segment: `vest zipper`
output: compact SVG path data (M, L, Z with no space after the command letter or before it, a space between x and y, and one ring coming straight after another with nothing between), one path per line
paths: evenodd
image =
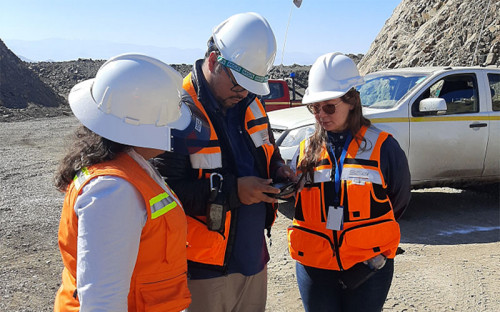
M334 239L333 243L335 252L335 256L337 261L338 267L339 265L339 270L342 271L344 270L339 256L339 241L337 235L338 237L338 231L334 230L332 230L333 234L333 239Z
M226 251L224 257L223 265L223 269L222 271L223 275L227 275L228 268L228 264L230 257L232 253L233 244L235 239L235 235L234 233L235 229L235 225L237 218L237 210L239 209L235 209L231 211L231 214L230 227L228 235L228 242L226 247Z
M369 226L370 226L382 223L394 221L391 219L387 219L385 220L381 220L376 222L368 223L356 226L353 227L343 231L340 236L339 239L339 243L341 243L343 239L344 233L348 232L348 231L364 227Z
M360 225L356 226L353 227L343 231L342 232L337 241L337 236L338 232L333 230L334 234L334 242L336 246L337 260L340 270L340 271L344 271L341 262L339 255L339 248L341 243L343 239L344 233L345 233L351 230L367 226L393 221L394 220L389 219L387 220L383 220L375 222Z

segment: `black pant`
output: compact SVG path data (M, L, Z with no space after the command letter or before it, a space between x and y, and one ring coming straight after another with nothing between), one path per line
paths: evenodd
M332 270L319 269L311 267L304 266L297 262L296 268L297 280L304 307L306 312L353 312L357 311L364 312L381 311L388 293L392 280L394 269L394 259L387 259L386 265L357 288L353 290L346 290L342 289L342 285L338 282L341 272Z

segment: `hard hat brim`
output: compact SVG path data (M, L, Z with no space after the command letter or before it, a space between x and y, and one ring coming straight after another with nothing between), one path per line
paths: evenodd
M348 90L346 91L329 91L317 92L310 94L305 93L302 100L302 104L309 104L314 103L321 102L342 97L344 95L348 92Z
M342 90L331 91L312 91L308 87L305 92L302 100L302 104L308 104L320 102L329 100L339 98L346 94L350 90L359 86L363 85L365 82L363 77L358 76L353 83L349 84L346 89Z
M94 79L90 79L79 83L73 87L68 97L69 103L75 117L86 127L100 136L118 143L133 146L157 149L167 151L171 151L171 129L184 129L191 121L191 113L189 109L186 105L182 104L180 111L180 115L178 119L164 126L160 126L143 124L138 125L127 122L126 120L105 112L99 108L92 95L91 90Z
M267 82L263 82L263 83L252 80L237 72L229 68L233 75L237 83L248 91L257 95L265 95L269 94L270 91L269 86Z

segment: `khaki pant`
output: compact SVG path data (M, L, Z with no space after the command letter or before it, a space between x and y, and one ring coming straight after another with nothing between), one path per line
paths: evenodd
M192 296L192 301L187 310L189 312L254 312L265 311L265 307L267 298L267 266L262 271L252 276L246 276L237 273L217 278L194 280L188 280L188 287Z

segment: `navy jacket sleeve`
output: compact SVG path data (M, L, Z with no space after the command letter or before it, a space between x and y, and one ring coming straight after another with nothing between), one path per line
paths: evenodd
M396 219L400 218L408 206L411 196L411 180L407 158L404 152L399 145L399 143L390 135L382 145L381 150L381 168L387 187L388 195L391 201Z
M190 164L189 156L170 152L165 152L165 153L151 160L152 165L156 168L167 183L174 191L182 203L184 209L188 215L204 215L206 212L206 203L208 199L210 189L209 180L193 178L193 171Z
M210 179L199 179L195 174L196 171L192 169L189 156L170 152L165 153L149 161L156 168L167 183L174 191L179 198L187 215L194 216L205 216L210 192ZM237 184L236 177L228 172L223 175L224 180L222 190L228 201L228 208L232 209L240 205L237 195Z

